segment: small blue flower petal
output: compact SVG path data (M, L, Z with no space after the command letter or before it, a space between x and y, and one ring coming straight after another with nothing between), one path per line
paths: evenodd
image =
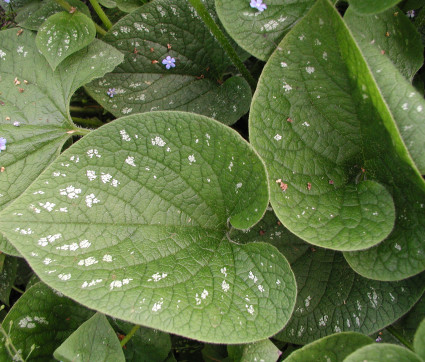
M166 69L174 68L176 66L175 63L176 59L170 56L167 56L166 58L162 60L162 64L165 65Z
M1 137L0 138L0 152L3 151L7 150L6 149L6 145L7 141L5 138Z
M116 93L116 89L114 88L109 88L107 92L108 96L110 96L112 98Z
M250 5L251 7L256 9L260 12L263 12L266 8L267 10L267 5L262 2L262 0L251 0Z

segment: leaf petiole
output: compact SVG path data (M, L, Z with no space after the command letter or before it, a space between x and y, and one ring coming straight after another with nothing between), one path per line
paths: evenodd
M122 339L120 343L121 347L124 347L126 343L130 340L140 327L140 325L134 325L130 332Z

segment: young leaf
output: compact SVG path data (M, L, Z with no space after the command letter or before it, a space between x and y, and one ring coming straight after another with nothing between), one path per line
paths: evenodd
M33 344L35 345L35 349L31 354L31 360L50 360L55 349L83 322L92 316L93 312L58 293L54 291L42 283L38 283L27 290L13 306L3 321L2 327L8 335L16 349L20 351L21 357L25 359L29 353ZM0 360L5 361L9 361L10 357L7 352L4 343L0 343ZM4 342L4 335L0 336Z
M274 362L278 360L282 352L269 340L268 339L260 341L254 343L242 345L228 345L228 354L231 360L235 362L263 361Z
M386 241L365 251L346 253L349 263L358 273L369 278L383 280L400 280L421 272L425 267L425 255L422 251L423 243L419 235L425 232L425 186L411 160L399 134L387 132L381 117L389 112L364 59L341 17L328 0L319 0L304 19L293 28L270 58L261 76L253 102L250 117L250 140L266 162L271 190L271 202L278 217L291 231L312 244L338 250L360 249L377 244L386 237ZM397 219L393 230L395 216L393 201L397 209Z
M423 360L425 357L425 319L423 319L418 328L415 335L413 344L414 348L414 350Z
M293 352L285 361L289 362L320 361L324 360L331 361L342 361L347 356L356 350L362 347L373 343L373 340L369 337L365 335L353 332L346 332L335 334L319 339Z
M69 57L53 72L35 45L35 36L27 30L18 36L16 28L0 32L0 61L2 73L2 88L0 114L0 136L7 140L6 149L0 152L0 163L3 167L0 180L0 209L22 193L51 161L57 157L64 143L77 130L69 115L69 102L72 95L82 85L112 69L123 60L122 55L110 46L96 39L89 47ZM2 248L7 243L4 238L0 238L2 250L16 255L13 248ZM33 204L34 209L41 210L43 206Z
M22 197L0 216L0 228L28 261L43 281L83 304L120 319L207 342L242 343L266 338L281 330L291 315L296 293L295 280L286 259L272 246L260 243L241 245L231 242L227 235L229 224L242 229L248 228L261 219L268 202L268 190L264 165L251 147L235 131L206 117L180 112L151 112L118 119L92 132L67 150L34 182ZM43 208L39 214L31 210L31 205L49 202L50 210Z
M53 70L67 57L90 44L94 40L96 33L96 29L92 20L84 14L80 12L71 13L63 11L50 16L43 24L40 28L37 34L36 41L37 46L40 51L46 58Z
M17 267L17 259L13 257L4 254L0 254L0 301L5 304L9 306L9 299L10 293L16 277Z
M417 355L411 351L403 347L391 344L381 343L383 344L374 344L368 345L358 349L345 358L344 362L372 361L395 361L422 362L422 359Z
M40 27L50 16L55 14L64 10L56 1L52 0L47 0L42 2L31 2L24 7L20 9L17 13L15 20L21 27L27 29L37 31ZM86 4L78 0L67 0L68 3L89 17L90 17L90 11Z
M267 212L264 218L253 228L248 232L235 231L230 234L231 238L240 243L245 243L255 241L267 241L276 247L287 258L290 263L296 278L298 291L295 311L285 328L273 338L283 341L298 344L305 344L330 334L343 331L353 331L365 334L371 334L391 324L410 310L424 292L425 288L425 274L398 282L381 282L364 278L354 272L345 261L341 253L316 247L310 247L285 229L271 211Z
M372 1L368 0L349 0L350 6L353 10L361 14L376 14L384 11L392 7L401 1L399 0L376 0Z
M110 361L125 362L124 354L117 336L104 315L97 313L85 322L64 341L54 352L54 357L58 360L69 362L102 361Z
M217 14L226 30L241 47L256 57L262 60L267 60L284 36L300 18L302 18L314 3L314 0L293 1L289 0L282 1L278 4L269 4L266 0L267 9L261 12L254 8L250 7L249 1L245 0L215 0Z
M231 77L220 85L224 73L231 64L224 51L194 10L186 0L159 0L142 6L116 23L103 40L120 50L125 56L125 61L112 72L86 86L89 92L100 104L117 117L129 114L158 110L176 110L187 111L205 115L231 125L248 111L251 99L251 91L247 82L242 77Z

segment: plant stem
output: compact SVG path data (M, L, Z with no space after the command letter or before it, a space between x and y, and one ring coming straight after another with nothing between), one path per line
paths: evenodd
M13 285L12 288L13 289L18 292L22 294L24 293L24 291Z
M76 117L72 117L72 120L76 123L83 126L94 127L99 127L103 125L103 124L100 120L96 119L88 119Z
M9 335L4 329L0 323L0 331L3 335L5 339L4 344L8 353L13 359L13 361L25 362L20 353L13 344L11 339Z
M254 90L256 86L256 82L237 54L233 47L231 45L226 37L214 21L200 0L188 0L194 8L207 26L221 45L233 63L237 68L250 85L253 90Z
M120 343L121 347L123 347L133 336L140 327L140 325L134 325L130 332L122 339Z
M65 0L54 0L55 2L61 6L67 11L69 12L73 7ZM106 34L106 31L98 25L99 24L94 23L97 33L102 36Z
M76 127L74 129L67 132L69 134L75 135L79 135L84 136L90 133L91 131L91 130L83 128Z
M72 104L69 108L70 112L84 113L86 114L90 113L91 114L97 114L101 112L103 108L99 107L88 107L72 106Z
M409 349L413 351L413 345L408 341L392 326L389 326L385 329L391 334L399 341L405 346Z
M99 4L97 0L89 0L93 8L101 20L102 22L108 30L112 27L112 23L111 22Z

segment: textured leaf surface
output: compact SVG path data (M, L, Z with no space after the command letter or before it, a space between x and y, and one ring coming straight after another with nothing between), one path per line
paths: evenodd
M10 293L16 277L17 269L17 259L11 256L7 256L4 254L0 254L0 301L5 304L9 306L9 299Z
M0 40L2 81L0 85L0 136L7 139L6 150L0 153L0 162L4 169L0 177L0 209L21 194L49 163L57 157L63 144L76 129L69 116L69 101L73 93L82 85L112 69L122 60L122 55L110 46L97 40L88 47L69 57L53 73L48 64L35 46L35 35L26 30L18 37L17 28L0 32ZM16 255L13 248L3 246L8 242L4 238L0 243L3 251ZM34 209L39 209L42 205L34 205Z
M284 36L300 18L302 18L314 3L315 0L301 0L296 2L289 0L281 1L275 4L266 1L267 9L262 12L250 7L249 1L241 0L216 0L216 10L219 17L226 30L241 47L256 57L266 61Z
M370 337L354 332L344 332L325 337L311 343L293 352L285 361L292 362L317 361L338 362L343 360L347 356L356 350L366 345L373 343L373 341Z
M26 291L14 305L5 318L2 324L3 328L9 333L9 322L13 322L10 332L10 336L15 347L21 351L21 355L24 359L30 351L32 345L35 344L35 349L31 354L31 361L50 361L54 351L79 325L92 316L93 312L58 293L54 291L42 283L38 283ZM3 343L0 343L0 360L5 361L10 361L9 357Z
M425 111L425 101L423 97L403 76L397 69L389 58L379 52L379 45L371 44L363 32L355 31L354 36L370 69L371 69L378 89L370 91L370 96L375 107L383 120L384 124L394 139L402 138L397 148L407 148L410 156L404 156L414 169L416 164L420 174L425 174L425 156L423 151L425 147L425 125L424 121ZM407 34L408 30L403 33L399 30L392 27L386 22L389 35L394 37L399 31L405 45L408 38L410 40L406 43L417 47L416 53L422 54L424 48L420 45L418 37L413 38ZM347 24L350 28L359 26L366 29L358 20L364 18L356 16L354 12L348 10L344 17ZM422 56L418 57L419 68L423 61ZM391 51L398 52L397 48L393 46ZM386 17L392 16L394 19L393 10ZM406 47L407 56L411 55ZM379 99L382 95L384 102ZM406 19L407 24L411 22ZM411 30L409 26L405 28Z
M227 80L221 86L218 82L231 63L224 51L186 0L160 0L146 4L117 22L103 39L121 51L125 56L125 61L111 73L87 86L90 93L100 104L117 117L129 114L157 110L175 110L188 111L208 116L228 124L232 124L248 111L251 99L251 91L246 81L240 77L233 77ZM175 68L166 69L162 62L168 56L175 59ZM107 94L111 89L115 93L111 96Z
M366 0L349 0L350 7L357 12L363 14L374 14L382 12L392 7L401 1L399 0L372 0L374 1Z
M261 361L274 362L278 360L282 352L269 340L267 339L253 343L244 345L230 345L227 347L230 360L234 362L240 362Z
M53 0L48 0L41 2L31 2L22 8L18 10L15 20L20 26L26 29L33 30L37 31L39 28L50 16L63 11L63 8L57 3ZM69 0L68 3L82 12L86 15L90 17L90 12L86 4L78 0Z
M385 102L376 98L379 93L364 59L339 15L328 1L319 0L309 13L284 39L265 67L255 94L250 115L250 138L253 145L264 159L268 168L272 205L281 221L293 232L310 243L334 249L364 248L378 242L393 229L385 241L366 251L347 253L350 265L359 273L369 278L383 280L399 280L416 274L425 269L425 257L421 235L425 230L424 206L425 202L424 183L413 166L399 135L387 132L371 98L375 99L381 110ZM393 199L398 213L394 229L394 220Z
M72 362L99 361L97 362L109 361L124 362L125 359L123 351L117 336L104 315L97 313L85 322L64 341L54 352L54 357L61 361Z
M390 344L373 344L361 348L357 350L344 359L344 362L349 362L368 361L372 362L387 361L397 361L416 362L420 362L423 360L414 353L406 348Z
M80 12L71 13L63 11L50 16L43 24L40 28L37 34L36 41L37 46L40 51L46 58L53 70L67 57L90 44L94 40L96 33L96 29L92 20L84 14Z
M414 338L414 344L413 342L414 350L422 359L425 359L425 319L423 319L419 326Z
M153 112L123 118L92 132L66 151L39 178L22 197L1 216L0 228L27 259L42 280L85 305L124 320L205 341L239 343L266 338L282 329L292 312L296 292L295 281L286 259L273 247L265 244L238 245L229 241L226 234L229 222L236 228L246 229L261 219L268 202L268 190L264 166L251 147L238 134L222 124L201 116L178 112ZM51 208L36 214L31 208L31 204L50 203Z
M241 243L256 241L266 241L277 247L282 254L287 258L296 277L298 293L294 312L285 329L274 337L279 340L297 344L305 344L336 332L347 331L354 331L369 335L391 324L410 310L424 292L425 286L425 277L422 275L399 282L381 282L364 278L354 272L345 261L341 253L310 246L286 230L270 210L262 220L247 232L236 231L231 233L231 238Z

